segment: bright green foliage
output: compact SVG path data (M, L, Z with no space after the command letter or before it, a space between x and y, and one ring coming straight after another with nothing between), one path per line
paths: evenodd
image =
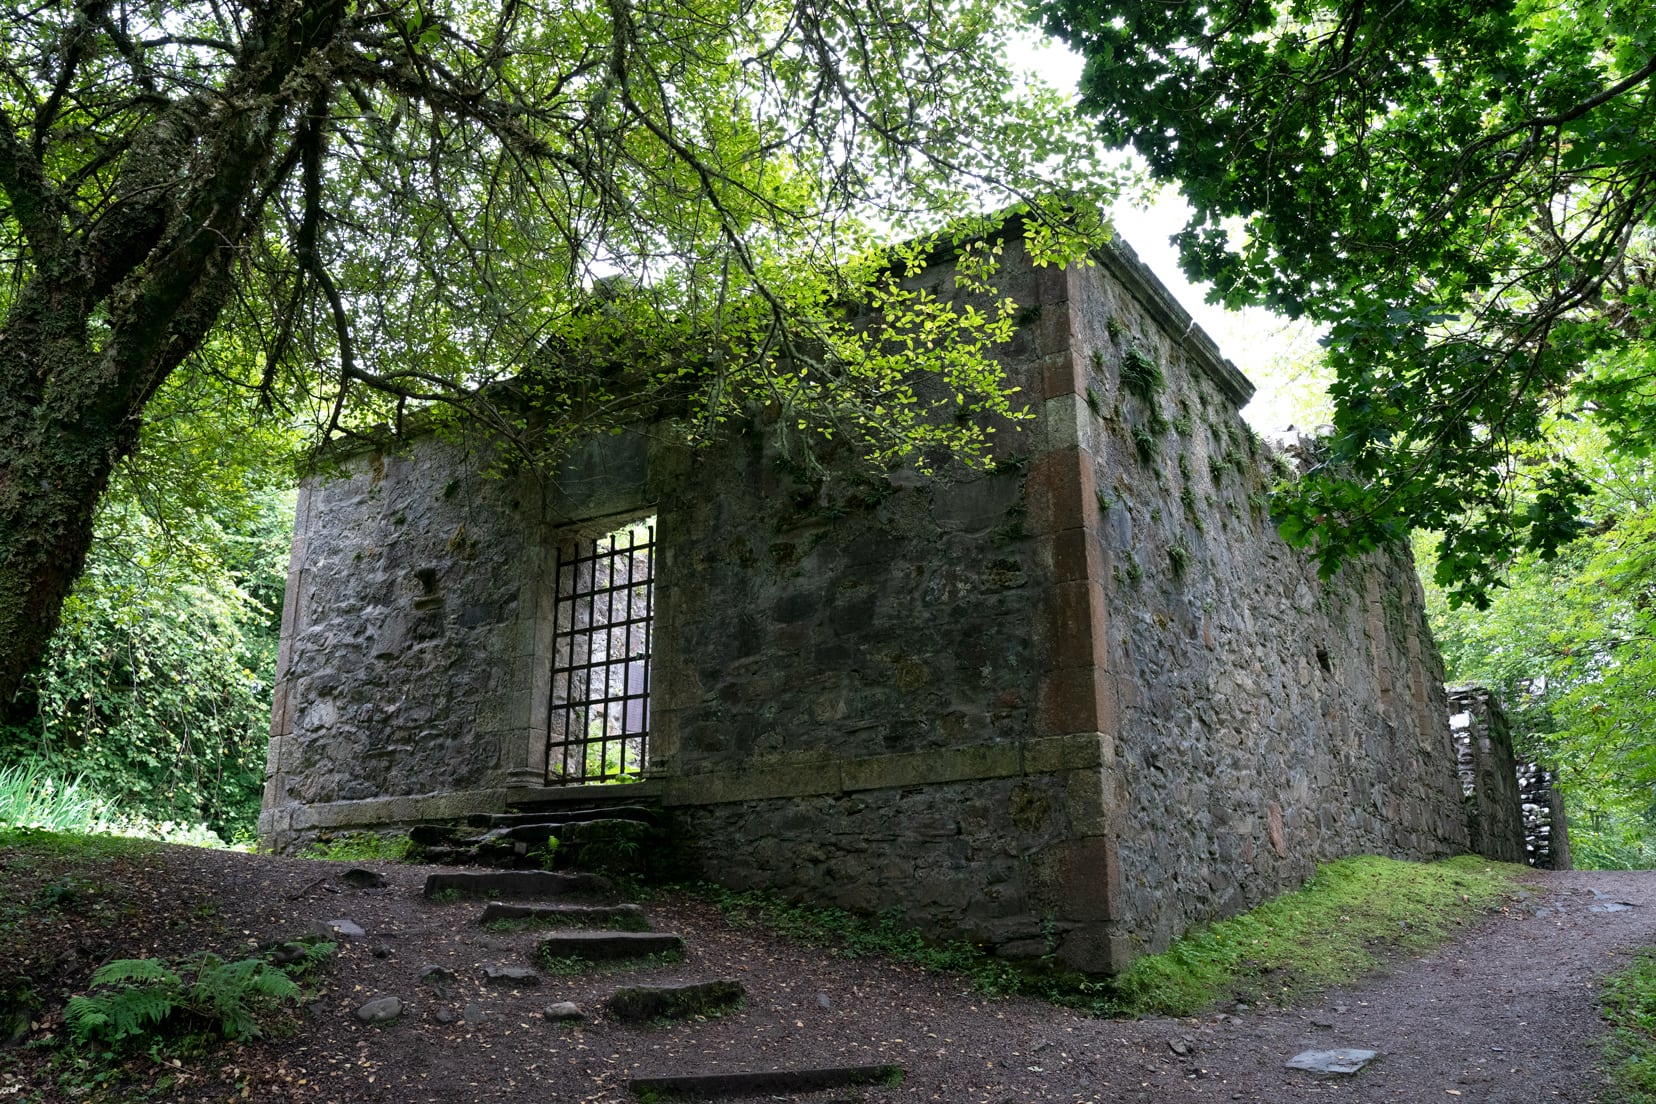
M346 834L315 842L301 852L301 857L346 862L401 861L407 859L413 848L412 841L405 835L378 835L366 832Z
M1475 683L1494 689L1507 710L1519 751L1558 771L1569 811L1571 850L1580 867L1641 867L1656 864L1656 747L1650 739L1650 704L1656 694L1656 615L1650 602L1656 582L1656 469L1647 458L1612 453L1603 434L1577 422L1551 430L1556 442L1591 481L1595 491L1588 504L1594 528L1548 560L1533 552L1520 556L1485 610L1451 609L1451 596L1427 580L1427 610L1452 683ZM1424 575L1433 574L1433 544L1419 539L1415 550Z
M228 962L206 951L174 967L154 958L115 960L93 973L92 988L106 991L72 997L65 1008L65 1019L77 1041L99 1040L113 1043L159 1035L165 1030L212 1028L231 1041L259 1037L264 1020L285 1001L297 998L301 990L292 979L259 958Z
M37 761L26 762L0 767L0 826L59 832L86 832L105 821L111 811L105 800L87 790L80 779L61 781L48 775Z
M1609 979L1603 988L1604 1014L1612 1029L1612 1038L1606 1048L1612 1092L1603 1098L1622 1104L1656 1104L1656 952L1646 951L1639 956L1633 966Z
M167 379L226 360L270 402L273 425L302 421L327 438L454 417L486 424L528 460L552 460L590 435L657 418L663 433L702 442L731 420L757 417L796 451L830 442L874 463L985 458L991 428L1016 421L1021 404L986 353L1010 332L1014 306L995 290L995 247L975 244L993 224L973 212L1022 204L1027 242L1042 264L1078 257L1109 235L1102 214L1121 182L1057 90L1008 66L1022 10L1006 0L664 0L546 5L419 0L246 3L169 0L147 4L33 5L9 14L0 43L0 355L0 502L0 700L8 699L37 656L87 548L88 523L110 472L157 424L145 411ZM909 279L932 241L888 251L876 243L929 236L963 252L958 285L930 287Z
M300 437L292 430L260 420L247 384L234 381L231 352L214 345L201 369L180 374L147 408L146 449L120 466L98 512L94 542L85 570L65 604L61 624L0 731L0 757L28 760L56 778L78 777L84 792L118 797L121 813L158 822L205 823L225 839L250 834L258 807L292 516L292 459Z
M1425 952L1500 903L1525 868L1467 856L1427 865L1367 856L1326 863L1302 889L1277 897L1246 913L1190 932L1164 953L1140 959L1115 981L1115 994L1123 1012L1189 1015L1225 999L1285 1002L1322 988L1351 981L1382 966L1391 957Z
M1648 449L1656 435L1650 367L1656 363L1656 92L1656 40L1647 2L1574 3L1320 0L1222 0L1201 4L1037 0L1044 23L1086 55L1082 104L1111 143L1132 143L1158 177L1179 182L1196 213L1179 240L1184 267L1230 305L1256 303L1328 323L1335 412L1327 464L1284 490L1276 507L1288 539L1317 548L1325 568L1419 526L1442 534L1441 580L1480 605L1515 548L1550 556L1578 532L1577 509L1589 488L1565 458L1545 453L1515 463L1515 446L1544 438L1549 412L1590 410L1627 446Z

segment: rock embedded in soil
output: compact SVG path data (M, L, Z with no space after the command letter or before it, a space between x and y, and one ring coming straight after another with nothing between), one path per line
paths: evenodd
M457 983L458 977L452 969L438 965L430 964L422 967L419 978L422 983L440 989Z
M1379 1055L1376 1051L1357 1048L1339 1048L1330 1050L1310 1050L1299 1053L1285 1063L1285 1067L1314 1073L1343 1075L1356 1073Z
M441 1024L451 1024L457 1020L460 1016L451 1008L448 1007L438 1008L434 1015L435 1020Z
M585 1016L581 1009L574 1002L564 1001L550 1004L543 1009L543 1018L553 1022L572 1022L584 1020Z
M681 954L684 949L684 939L675 933L646 932L576 931L547 936L539 941L539 954L549 958L575 958L587 960L609 960L640 957L656 954Z
M680 1019L726 1011L745 999L745 991L740 981L733 979L720 979L705 982L658 985L627 986L619 989L607 1000L607 1009L619 1021L636 1022L658 1019Z
M467 1004L464 1008L463 1013L463 1017L468 1024L474 1024L479 1023L484 1019L485 1013L481 1006L474 1002Z
M528 967L512 966L493 966L484 968L485 980L492 985L501 985L527 987L541 984L541 976L533 969Z
M430 874L423 890L425 898L440 898L451 894L459 897L546 898L576 895L596 895L614 893L614 883L600 876L582 873L569 874L526 870L522 871L473 871Z
M340 938L352 939L365 937L366 931L360 926L347 918L313 922L311 926L312 933L329 940Z
M393 994L369 1000L357 1008L355 1014L358 1019L367 1024L387 1023L394 1020L402 1014L404 1007L400 999Z
M478 923L521 920L540 923L579 924L594 926L615 925L619 927L643 930L649 926L642 908L636 904L586 906L562 904L519 904L492 902L485 906Z

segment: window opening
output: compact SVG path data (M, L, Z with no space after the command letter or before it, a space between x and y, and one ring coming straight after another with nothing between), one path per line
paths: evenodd
M595 540L579 540L559 548L546 781L548 785L636 780L646 761L650 705L650 664L653 622L655 522L654 516L629 524Z

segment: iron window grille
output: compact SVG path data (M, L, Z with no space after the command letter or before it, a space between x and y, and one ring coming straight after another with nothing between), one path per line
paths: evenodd
M636 779L646 761L650 713L650 664L653 623L655 520L652 516L594 540L580 540L559 548L546 784L550 785Z

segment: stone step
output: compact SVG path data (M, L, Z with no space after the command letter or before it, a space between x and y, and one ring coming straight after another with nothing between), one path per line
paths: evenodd
M635 904L605 905L543 904L514 904L494 902L487 905L479 919L479 924L494 921L524 921L530 924L538 924L599 929L616 929L632 931L649 931L650 924L642 908Z
M424 861L454 865L469 864L515 866L544 862L541 856L530 854L554 836L559 840L558 853L567 864L633 869L652 851L651 838L656 829L644 821L625 818L605 817L580 821L548 820L491 828L479 834L476 829L434 824L417 825L409 831L409 839L423 850Z
M569 896L593 897L613 894L614 886L610 880L598 875L582 873L562 873L534 870L501 870L497 871L455 871L429 875L424 886L424 897L433 898L451 893L467 898L489 897L542 899Z
M800 1068L693 1074L669 1074L635 1077L629 1080L628 1089L637 1097L674 1095L688 1097L748 1096L772 1093L792 1093L841 1088L879 1083L896 1084L904 1077L903 1067L896 1065L878 1065Z
M660 819L660 810L640 805L616 805L618 806L562 809L556 807L533 811L499 814L479 814L467 818L467 824L477 828L496 828L553 822L572 823L606 819L622 819L635 820L653 825Z
M538 944L539 956L549 959L578 959L594 961L644 957L655 954L678 954L683 952L685 944L683 937L674 933L614 931L569 931L543 937Z
M607 999L606 1006L612 1018L625 1022L637 1022L666 1019L683 1019L729 1011L745 1000L745 990L741 982L735 979L719 979L709 981L654 985L638 985L619 988Z

